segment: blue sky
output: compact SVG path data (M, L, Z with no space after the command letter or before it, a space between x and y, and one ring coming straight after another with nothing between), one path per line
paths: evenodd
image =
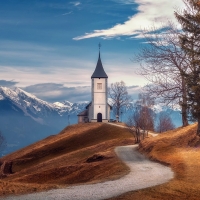
M22 88L45 100L52 102L65 100L76 101L83 101L90 100L90 78L95 68L98 57L98 43L102 43L101 56L104 68L109 77L109 83L123 80L129 88L130 93L136 96L140 87L147 83L144 79L135 73L138 66L138 64L131 61L135 53L145 44L141 32L146 28L164 23L170 20L176 22L173 14L174 10L182 8L183 4L182 0L176 0L172 1L166 0L83 0L76 1L59 0L2 0L0 8L0 85L11 87L17 86Z

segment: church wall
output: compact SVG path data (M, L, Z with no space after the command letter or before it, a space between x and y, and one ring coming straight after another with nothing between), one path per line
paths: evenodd
M78 116L78 123L83 123L84 121L83 120L83 116Z
M107 103L107 79L103 78L94 78L92 81L93 95L93 99L92 97L93 103L93 119L97 119L97 115L98 113L102 113L102 119L107 119L107 112L106 114L107 108L106 109ZM100 88L99 86L98 84L100 84Z
M88 109L88 115L89 121L90 123L93 117L92 115L93 113L92 104L91 104Z
M106 103L105 98L106 100L106 94L104 93L95 93L94 98L94 104L103 105L107 104Z
M94 78L94 92L106 92L106 79L104 78ZM102 89L98 89L97 87L97 83L101 83L102 85Z
M106 109L106 105L94 105L94 119L97 119L97 115L98 113L102 113L102 119L106 119L106 111L105 113Z

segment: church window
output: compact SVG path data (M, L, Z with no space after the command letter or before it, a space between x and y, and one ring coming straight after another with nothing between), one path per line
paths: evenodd
M97 83L97 89L100 90L102 89L102 83Z

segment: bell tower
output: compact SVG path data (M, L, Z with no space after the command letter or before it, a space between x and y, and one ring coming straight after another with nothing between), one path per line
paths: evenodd
M109 116L108 112L107 95L108 91L107 87L108 81L108 77L104 70L101 60L100 51L101 46L99 43L99 55L96 67L91 77L92 93L91 112L91 117L90 121L95 122L108 122Z

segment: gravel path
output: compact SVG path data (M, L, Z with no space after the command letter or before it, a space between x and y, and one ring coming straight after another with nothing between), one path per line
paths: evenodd
M173 178L174 174L169 167L164 166L158 163L153 162L149 160L139 153L136 149L138 145L127 146L117 147L115 150L120 159L128 165L130 169L130 173L123 177L117 180L109 181L101 183L93 184L88 184L76 186L68 187L65 189L60 189L50 190L46 192L37 193L19 196L11 196L3 199L10 200L97 200L110 198L131 191L149 187L161 184L167 182Z
M123 128L128 129L128 127L124 125L114 124L116 123L107 123L110 125L117 126ZM159 135L158 133L153 133L155 132L148 131L148 134L153 135L151 136L155 137Z

